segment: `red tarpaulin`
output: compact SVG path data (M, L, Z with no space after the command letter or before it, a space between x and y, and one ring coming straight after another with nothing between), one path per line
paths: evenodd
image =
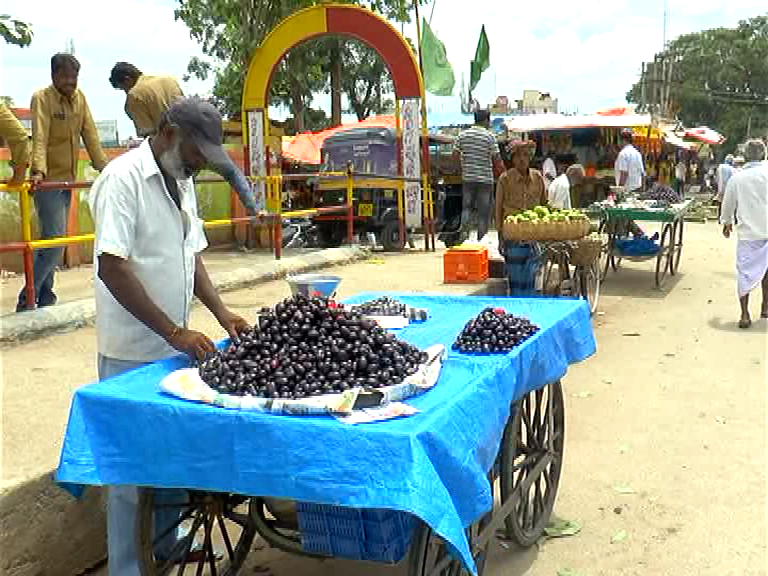
M392 114L370 117L358 123L346 124L320 132L314 133L309 132L300 134L289 140L284 141L282 147L282 153L284 157L297 161L309 164L321 164L321 149L325 140L333 134L357 128L370 127L379 127L395 129L395 118Z

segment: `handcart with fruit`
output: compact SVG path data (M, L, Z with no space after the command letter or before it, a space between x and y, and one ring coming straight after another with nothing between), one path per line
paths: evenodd
M162 392L161 383L186 370L189 361L178 356L81 389L74 396L57 478L66 484L141 486L138 534L143 574L238 574L258 534L272 546L299 554L394 563L406 562L411 576L483 573L489 544L501 528L523 546L532 546L543 532L553 508L562 469L565 425L561 380L569 365L591 356L596 349L587 306L581 301L561 299L519 299L393 294L363 294L347 300L347 306L376 301L371 309L384 316L412 310L428 311L392 334L360 312L316 296L295 296L259 314L260 322L237 343L224 342L215 359L208 358L196 371L215 396L192 401ZM376 404L392 383L421 374L426 349L444 351L427 362L440 361L439 377L421 392L383 406ZM354 405L339 413L310 414L289 408L331 395L354 396ZM171 558L157 558L155 543L182 528ZM175 508L175 520L162 530L157 525L158 513ZM269 400L260 406L230 403L228 399Z
M535 245L534 253L538 255L527 271L530 275L531 292L554 296L572 296L586 300L592 313L596 311L599 298L600 284L600 260L604 244L599 234L590 234L591 224L586 214L579 210L555 210L540 206L506 218L502 232L508 246L508 254L514 254L515 245ZM533 291L533 274L540 275L540 285ZM515 281L510 277L510 284Z
M618 271L622 260L643 262L655 259L655 286L660 289L664 284L668 274L674 276L678 273L683 247L685 216L693 206L693 199L674 204L654 200L637 200L633 199L619 204L605 203L595 204L588 209L589 213L600 219L600 232L608 236L604 251L605 255L601 267L601 278L605 279L609 270ZM661 232L650 238L631 238L629 224L637 221L661 223Z

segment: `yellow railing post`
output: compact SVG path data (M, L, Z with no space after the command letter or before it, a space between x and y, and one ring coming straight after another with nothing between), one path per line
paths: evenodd
M352 164L350 164L347 169L346 186L347 219L347 240L349 245L353 244L354 230L354 177Z

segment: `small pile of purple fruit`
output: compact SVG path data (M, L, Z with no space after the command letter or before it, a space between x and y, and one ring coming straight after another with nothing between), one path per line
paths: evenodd
M326 394L340 393L355 387L378 388L398 383L418 370L418 366L427 361L427 355L414 346L399 340L372 321L356 312L333 307L326 299L296 295L277 304L274 309L261 308L257 325L240 336L238 340L205 360L198 368L203 380L217 392L240 396L248 395L266 398L297 399Z
M388 296L384 296L352 307L354 311L367 316L402 316L407 317L407 309L405 304Z
M468 322L453 344L451 349L471 354L484 354L505 353L510 351L538 332L539 327L533 324L526 318L516 316L498 308L487 308L476 317Z

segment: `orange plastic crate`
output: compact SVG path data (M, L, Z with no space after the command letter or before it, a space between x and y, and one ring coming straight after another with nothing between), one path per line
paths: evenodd
M481 283L486 281L489 275L488 252L487 247L481 246L473 246L471 247L463 247L451 248L444 253L444 283L450 284L461 283Z

